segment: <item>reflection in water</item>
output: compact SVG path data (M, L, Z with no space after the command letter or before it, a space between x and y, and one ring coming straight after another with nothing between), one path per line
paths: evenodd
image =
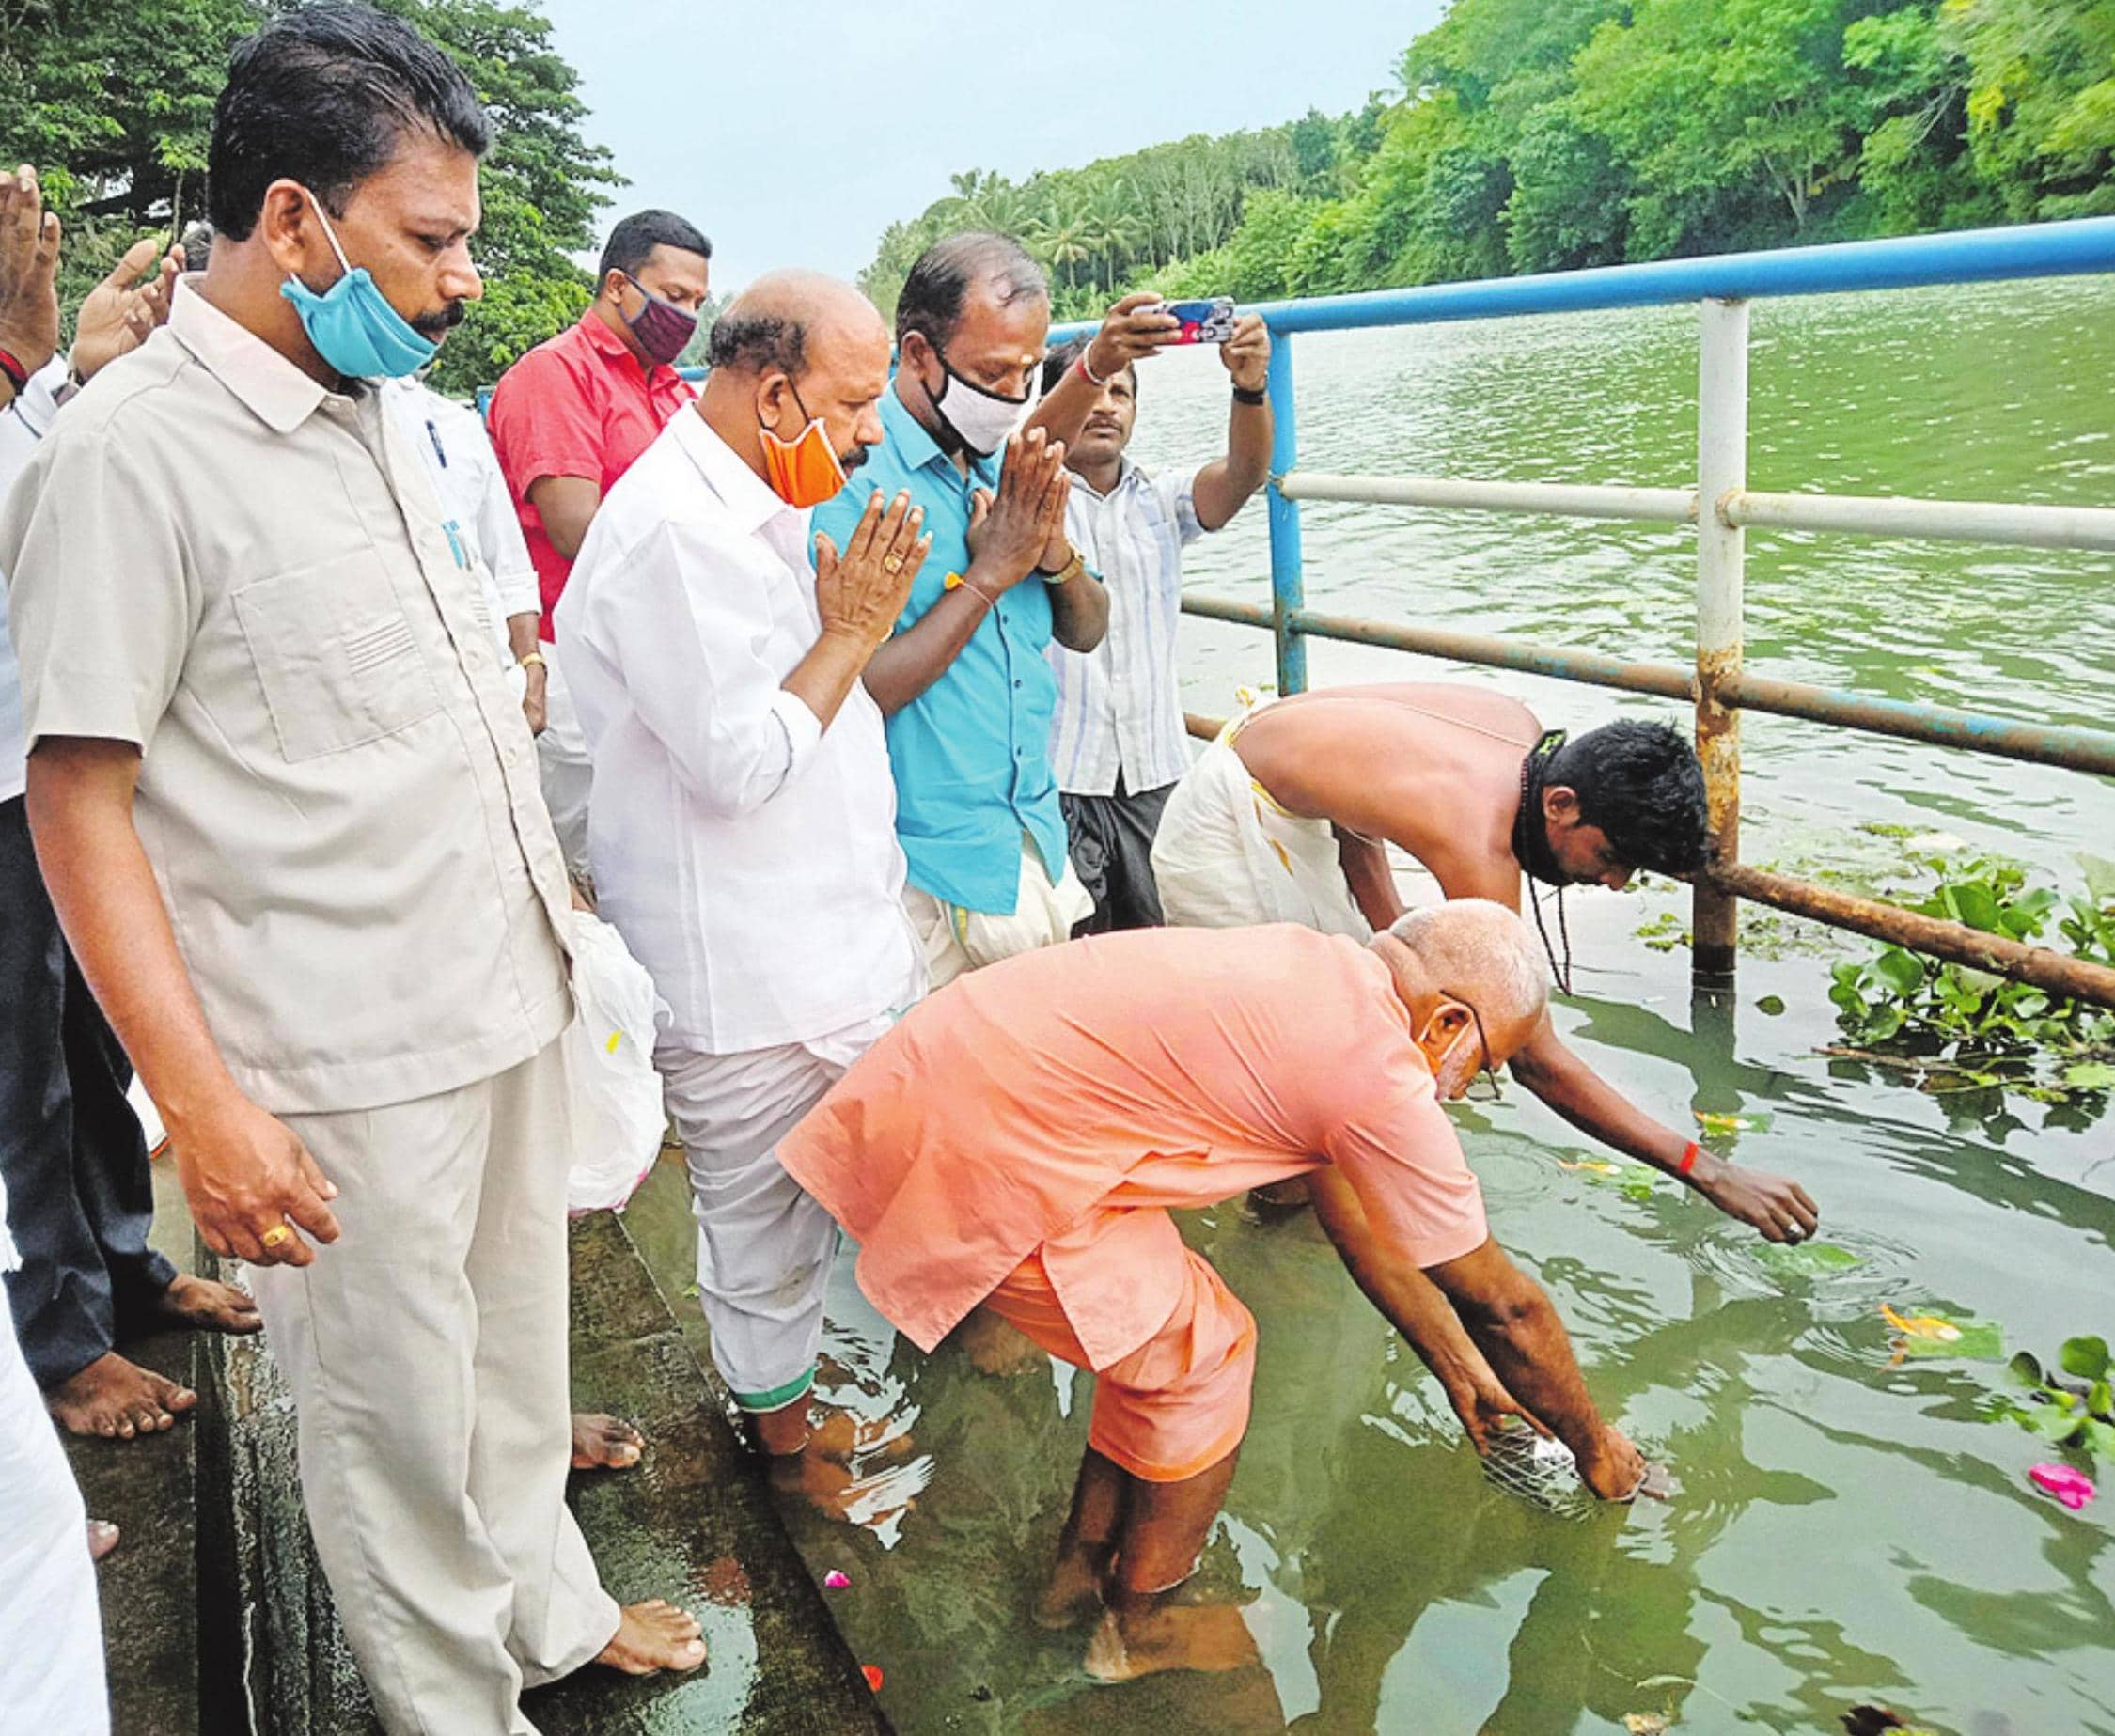
M1264 1224L1230 1205L1183 1226L1261 1322L1255 1418L1203 1575L1204 1593L1240 1603L1262 1666L1098 1688L1079 1670L1084 1634L1046 1634L1028 1619L1085 1441L1086 1376L982 1377L951 1347L925 1359L874 1322L841 1271L832 1304L833 1387L906 1455L859 1462L870 1498L864 1529L788 1515L811 1568L852 1575L830 1599L860 1658L885 1668L885 1710L905 1732L1403 1731L1418 1736L1615 1736L1626 1713L1673 1711L1681 1729L1833 1730L1856 1703L1892 1703L1942 1729L2115 1736L2115 1502L2073 1516L2027 1487L2041 1444L1979 1415L1998 1370L1938 1357L1895 1366L1878 1304L2000 1322L2008 1352L2108 1327L2115 1178L2107 1133L2025 1103L1938 1102L1813 1051L1832 1036L1825 952L1748 957L1730 1002L1693 1011L1684 952L1652 953L1631 931L1676 901L1664 890L1575 900L1582 995L1557 1018L1597 1070L1663 1118L1738 1115L1740 1160L1799 1178L1856 1267L1790 1273L1684 1191L1558 1166L1593 1152L1539 1104L1517 1097L1459 1117L1499 1239L1551 1289L1603 1406L1681 1481L1674 1502L1566 1524L1487 1484L1435 1387L1355 1291L1308 1216ZM2064 282L1758 307L1751 474L1759 487L2107 503L2115 483L2104 383L2115 371L2115 287ZM1656 483L1694 468L1695 312L1674 309L1296 340L1304 454L1321 469ZM2106 556L1751 535L1747 658L1768 673L2072 723L2115 715L2115 632ZM1306 513L1310 602L1681 662L1692 639L1693 540L1685 531L1326 506ZM1745 856L1758 862L1845 856L1867 821L1931 825L2075 881L2070 852L2115 837L2115 803L2101 781L1755 717L1746 726ZM1224 374L1208 355L1154 362L1136 454L1148 464L1194 453L1224 425ZM1222 712L1236 682L1268 680L1264 637L1197 619L1183 626L1189 706ZM1574 727L1675 708L1523 677L1463 670ZM1192 579L1218 594L1266 595L1262 514L1194 549ZM1309 652L1317 682L1432 674L1429 664L1318 642ZM687 1214L657 1237L650 1197L633 1215L673 1294L688 1282Z

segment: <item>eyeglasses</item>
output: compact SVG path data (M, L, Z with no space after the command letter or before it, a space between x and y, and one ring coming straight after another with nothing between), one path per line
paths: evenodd
M1463 1092L1463 1101L1478 1103L1496 1103L1502 1101L1502 1093L1496 1071L1491 1048L1478 1011L1473 1004L1458 996L1449 996L1459 1001L1470 1013L1481 1046L1482 1063ZM1479 1091L1479 1085L1486 1088Z

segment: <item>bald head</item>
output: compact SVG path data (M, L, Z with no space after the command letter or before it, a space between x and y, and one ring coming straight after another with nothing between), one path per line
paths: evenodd
M708 356L711 372L697 408L708 423L760 476L770 479L757 430L791 442L818 420L842 470L853 471L883 436L878 402L886 387L891 347L887 328L871 303L851 285L812 272L784 270L759 278L719 317L711 333ZM828 472L826 456L822 489L791 496L798 506L817 504L838 480Z
M803 271L780 271L760 277L719 317L711 333L708 362L713 370L751 377L776 370L800 382L816 353L846 345L870 348L877 338L885 352L888 340L885 325L872 304L853 286L820 274Z
M1472 1006L1491 1041L1494 1062L1507 1058L1537 1025L1547 1003L1547 976L1543 957L1527 927L1514 913L1491 899L1465 899L1407 912L1387 931L1414 956L1418 973L1432 992Z

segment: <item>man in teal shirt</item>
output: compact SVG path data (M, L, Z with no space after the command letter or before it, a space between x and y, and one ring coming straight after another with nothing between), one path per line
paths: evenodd
M1050 313L1045 278L1019 243L997 234L964 234L936 242L913 267L897 306L898 372L881 408L885 439L870 452L857 480L814 513L814 528L843 546L873 490L910 493L933 544L893 635L870 660L864 680L884 712L898 798L898 831L909 867L906 903L923 943L933 987L984 962L1065 939L1092 905L1069 865L1064 824L1047 752L1056 685L1043 652L1051 641L1083 652L1099 644L1107 623L1107 596L1065 540L1063 448L1034 429L1016 435L1043 352Z

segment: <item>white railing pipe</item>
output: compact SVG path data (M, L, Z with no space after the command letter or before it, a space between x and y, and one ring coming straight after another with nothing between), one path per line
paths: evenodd
M1453 509L1486 510L1644 522L1694 523L1698 511L1695 490L1606 485L1581 485L1427 477L1383 477L1295 470L1280 478L1279 491L1288 499Z
M1720 502L1720 515L1732 526L1965 540L1997 545L2115 551L2115 509L2043 504L1960 502L1895 497L1867 497L1740 491Z

